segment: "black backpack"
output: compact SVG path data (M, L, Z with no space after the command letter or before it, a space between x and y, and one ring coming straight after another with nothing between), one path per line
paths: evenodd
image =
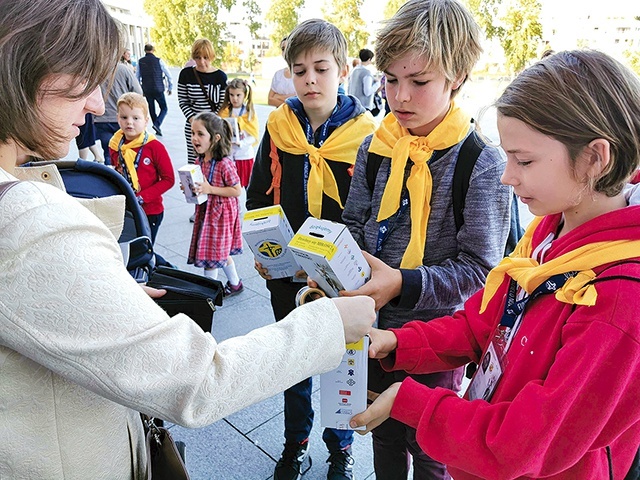
M482 151L486 144L474 130L465 140L461 147L456 164L453 178L452 197L456 230L459 231L464 222L463 212L471 175L475 165ZM505 257L511 253L522 236L524 231L520 224L520 218L517 201L515 194L511 206L511 216L510 229L505 248ZM372 192L383 157L377 154L369 152L366 169L366 177L369 188ZM451 147L447 149L434 152L432 161L440 158L449 151Z

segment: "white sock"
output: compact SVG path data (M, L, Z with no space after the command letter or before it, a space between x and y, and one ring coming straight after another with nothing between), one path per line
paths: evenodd
M235 287L240 283L240 280L235 267L235 264L231 258L229 258L227 263L223 268L222 266L224 272L228 279L230 284Z
M208 278L210 278L214 280L218 280L219 271L220 269L219 268L207 269L205 267L204 272L204 276Z

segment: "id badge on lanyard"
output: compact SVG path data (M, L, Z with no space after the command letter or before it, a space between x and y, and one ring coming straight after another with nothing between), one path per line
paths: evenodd
M492 336L488 346L480 360L478 369L472 379L467 391L469 400L482 399L489 402L508 364L507 353L520 324L522 315L528 303L541 295L553 293L564 285L568 279L575 276L578 272L574 271L552 276L535 289L531 295L525 297L520 300L516 300L517 288L517 283L511 280L503 315Z
M477 370L468 388L467 393L469 400L481 399L489 401L506 367L506 351L501 346L505 344L497 340L496 337L500 336L500 327L497 327L493 337L481 359Z

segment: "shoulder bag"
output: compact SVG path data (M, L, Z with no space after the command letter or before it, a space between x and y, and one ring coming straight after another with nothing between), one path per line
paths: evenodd
M189 475L184 462L184 442L175 442L167 429L156 425L153 418L141 414L145 432L147 457L147 480L190 480Z
M195 66L193 68L193 72L198 83L207 102L211 108L212 113L217 113L218 109L218 105L215 104L208 94L198 73Z

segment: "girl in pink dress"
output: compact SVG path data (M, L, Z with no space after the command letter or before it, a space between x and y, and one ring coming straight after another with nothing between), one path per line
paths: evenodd
M204 112L196 115L191 125L193 146L198 157L196 163L200 165L204 178L203 183L195 183L195 194L208 194L207 202L196 206L195 219L187 263L204 268L205 277L217 279L221 267L228 280L225 287L225 295L230 296L241 292L243 287L231 256L242 253L242 241L238 198L241 193L240 181L234 161L230 158L232 133L228 123L212 113Z

